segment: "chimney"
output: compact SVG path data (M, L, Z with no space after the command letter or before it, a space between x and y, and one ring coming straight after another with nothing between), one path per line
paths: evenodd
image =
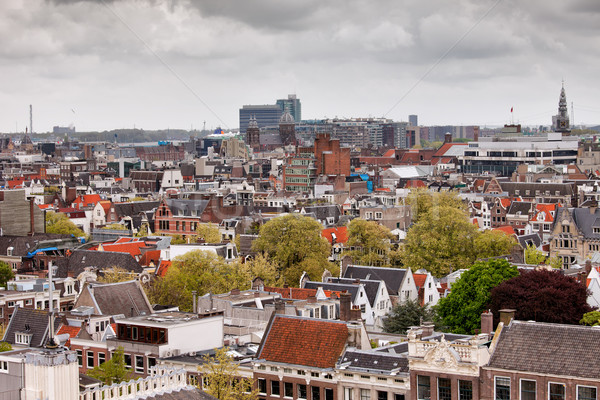
M430 322L425 322L421 324L420 328L422 333L422 337L428 337L433 335L434 329L434 324Z
M585 263L585 270L586 276L590 274L592 268L592 264L591 260L587 259Z
M350 320L351 298L351 294L347 291L345 291L340 293L340 312L339 319L343 321L348 321Z
M347 323L348 333L348 341L347 343L349 347L353 347L357 349L362 349L362 323L352 322Z
M483 312L481 315L481 333L484 334L488 334L493 332L493 314L488 310L487 312Z
M361 312L361 311L360 307L355 305L354 307L353 305L350 311L350 321L362 321Z
M513 319L515 314L516 310L512 309L501 309L500 311L499 309L500 317L500 321L505 325L503 326L508 326Z
M275 309L275 314L280 314L284 315L285 313L285 304L283 300L281 299L275 299L274 303Z
M444 140L444 144L448 143L452 143L452 134L448 132L445 135Z
M230 295L240 295L240 289L236 288L237 289L232 289L230 293Z

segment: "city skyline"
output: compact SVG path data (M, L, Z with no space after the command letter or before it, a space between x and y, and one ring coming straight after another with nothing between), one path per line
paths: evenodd
M271 104L294 93L302 102L302 119L345 117L383 117L406 121L409 114L418 115L420 125L467 125L496 126L513 121L525 125L550 125L557 109L562 79L565 85L569 111L574 108L571 124L600 124L600 107L594 100L599 55L592 51L599 37L600 3L593 0L520 2L512 0L429 2L425 4L414 0L371 2L280 2L265 0L250 3L173 0L116 0L106 1L60 0L32 1L16 0L0 4L3 29L0 72L2 82L0 132L23 132L29 125L29 104L33 105L33 132L50 132L53 126L75 126L79 132L125 128L160 129L202 129L206 120L206 128L238 129L239 109L245 104Z

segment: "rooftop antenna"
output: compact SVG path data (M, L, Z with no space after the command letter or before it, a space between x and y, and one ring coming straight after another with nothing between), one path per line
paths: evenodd
M54 314L53 291L53 266L51 260L48 264L48 270L49 292L49 329L48 327L49 337L45 348L52 349L56 349L59 344L55 337L54 326Z

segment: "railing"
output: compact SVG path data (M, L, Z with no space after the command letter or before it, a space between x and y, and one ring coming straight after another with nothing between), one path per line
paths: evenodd
M151 367L151 376L144 378L136 379L109 386L103 386L98 388L88 389L80 393L79 400L124 400L156 395L167 391L180 390L189 386L187 382L185 370L179 369L159 367Z
M462 362L476 362L476 354L474 354L473 349L471 345L453 344L449 343L447 346L456 352L460 358ZM427 352L433 348L441 345L437 342L430 342L416 341L416 354L413 356L419 357L424 357Z

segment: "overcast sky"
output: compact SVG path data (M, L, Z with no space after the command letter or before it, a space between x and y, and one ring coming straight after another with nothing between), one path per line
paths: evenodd
M201 129L205 120L207 127L238 128L238 109L245 104L272 104L294 92L302 102L302 118L386 116L395 120L407 120L409 114L418 114L421 125L448 124L500 125L511 121L510 107L514 107L514 120L525 125L549 124L557 109L561 83L564 78L569 110L573 101L575 123L600 124L600 0L118 0L1 0L0 5L0 132L24 131L29 122L29 104L34 106L34 132L50 131L54 125L75 125L78 131L130 128L157 129L164 128Z

